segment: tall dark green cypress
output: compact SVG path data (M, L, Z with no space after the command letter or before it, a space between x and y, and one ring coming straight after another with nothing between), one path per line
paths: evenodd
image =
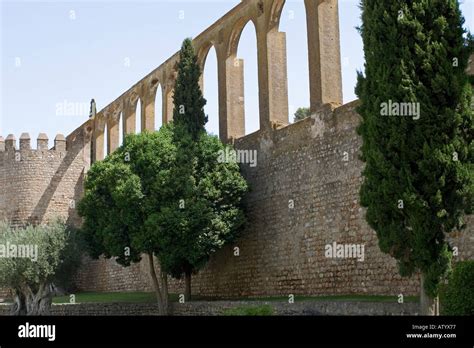
M197 140L200 133L205 132L205 125L208 119L204 111L204 107L206 103L199 85L201 70L198 64L197 59L191 39L185 39L180 52L180 57L178 65L178 75L174 91L174 103L173 122L178 127L182 127L183 131L190 135L193 141Z
M245 216L240 203L247 189L247 185L239 170L237 163L222 163L218 161L219 153L227 148L218 138L207 134L205 127L207 117L204 112L205 100L199 85L201 71L190 39L186 39L182 46L178 68L178 75L174 93L174 110L173 141L176 147L176 159L170 174L173 179L173 186L167 189L169 206L161 206L161 214L158 221L162 229L160 236L161 244L165 250L160 255L161 266L173 277L180 278L184 275L186 300L191 299L191 276L204 266L211 255L226 244L234 240L245 222Z
M425 314L429 299L437 296L439 282L448 270L452 253L446 239L446 234L463 227L463 215L472 211L474 139L473 113L470 107L471 89L465 72L470 51L462 17L457 0L361 0L362 24L360 30L364 44L365 72L359 73L356 91L361 103L358 110L362 118L359 133L363 138L362 159L366 164L363 183L360 193L362 206L367 207L366 220L377 233L380 249L397 259L401 276L410 276L417 272L422 274L422 309ZM420 115L400 116L385 116L387 104L393 115L397 114L395 107L398 103L414 103L420 106Z
M198 164L198 144L202 135L206 133L205 126L207 118L204 112L204 107L206 103L199 85L201 72L191 39L187 38L182 44L178 66L178 74L174 90L174 104L173 121L174 125L173 138L177 148L176 164L172 169L175 180L175 186L172 191L174 197L187 207L179 211L180 218L188 222L188 217L192 214L191 209L197 206L196 187L196 175ZM174 241L182 249L187 251L182 254L188 254L174 260L170 273L177 277L181 273L185 273L185 292L186 300L190 300L191 284L191 276L194 266L187 260L194 243L194 228L182 230L177 234L181 236L180 242Z

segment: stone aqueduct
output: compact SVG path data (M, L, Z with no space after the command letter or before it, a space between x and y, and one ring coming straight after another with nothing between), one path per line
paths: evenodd
M237 149L258 151L258 165L254 168L242 165L242 172L252 188L245 200L249 222L236 244L225 247L210 258L208 265L193 277L193 294L225 298L241 296L363 294L392 295L415 295L419 289L419 277L401 278L398 274L395 260L380 252L376 235L366 223L363 209L358 202L363 164L358 158L361 140L356 131L360 119L355 110L357 102L342 105L341 73L337 0L304 0L307 18L309 77L312 118L288 125L288 95L285 33L279 31L279 23L285 0L244 0L193 40L200 64L204 67L209 50L215 46L218 64L219 132L223 142L233 142ZM154 130L155 118L159 111L155 109L155 96L161 86L163 123L171 121L173 106L172 93L178 55L175 54L66 137L56 136L54 147L49 149L46 135L40 134L37 149L31 149L29 134L22 134L18 150L13 135L0 139L0 219L6 219L17 225L46 222L58 216L66 218L71 225L80 226L81 220L71 203L80 200L83 194L84 177L92 162L103 160L106 140L108 154L119 146L121 121L124 135L135 132L138 116L143 130ZM86 260L76 278L78 291L152 291L146 261L124 268L109 259ZM242 30L250 20L255 24L258 54L259 108L260 130L245 136L243 88L243 61L235 57ZM365 260L326 258L324 252L325 246L334 242L365 245ZM459 259L474 259L474 224L470 216L467 230L453 233L450 242L459 249ZM170 280L170 292L183 292L183 283ZM233 246L239 246L240 256L234 257ZM141 101L141 114L137 116L137 102ZM469 73L474 74L474 61L471 60ZM288 208L290 199L295 208Z
M244 61L237 58L237 50L241 33L248 22L252 20L256 29L258 58L259 103L260 128L284 126L288 124L288 97L286 43L286 34L278 31L285 0L243 0L238 5L193 40L200 64L203 72L209 50L215 46L218 65L219 117L219 133L222 141L228 142L245 135L244 80ZM155 93L162 93L162 124L168 123L172 119L173 109L173 88L177 73L176 65L180 55L176 53L98 113L93 119L93 161L104 159L104 139L107 143L107 152L113 152L119 145L119 122L123 122L123 135L135 132L136 126L136 117L141 117L141 130L154 130L155 118L159 113L155 108ZM342 86L339 39L338 0L304 0L307 19L310 98L311 111L315 111L323 105L329 103L342 104ZM138 101L141 101L141 115L136 115Z

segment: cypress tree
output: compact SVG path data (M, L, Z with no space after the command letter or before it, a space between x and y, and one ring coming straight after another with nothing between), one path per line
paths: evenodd
M473 187L474 131L472 111L470 107L471 89L465 72L470 51L468 43L471 39L463 28L464 21L457 0L361 0L362 22L360 29L364 45L365 73L359 72L356 92L361 102L358 111L362 118L359 131L363 141L361 158L365 162L364 181L360 192L361 204L367 208L366 220L377 233L380 249L397 259L401 276L410 276L420 271L422 282L421 291L422 313L428 314L428 310L437 294L440 281L449 268L452 252L446 240L447 234L464 226L463 215L471 212Z
M211 254L236 238L245 222L241 201L247 190L247 185L239 170L238 163L222 163L218 161L219 153L227 149L218 138L208 135L205 129L207 118L204 111L205 101L199 83L201 72L191 40L187 39L183 42L178 67L178 75L174 92L174 115L173 140L176 147L176 161L171 170L174 186L168 189L169 196L168 205L162 207L158 225L162 226L159 239L165 251L160 254L161 265L175 278L180 278L184 275L186 300L191 299L191 276L205 265Z
M180 53L180 59L178 65L178 75L174 91L174 104L173 121L176 127L179 127L184 132L191 136L192 140L196 141L201 133L205 132L205 125L208 119L204 111L204 107L206 103L199 85L201 70L198 64L196 56L191 39L187 38L183 43ZM179 134L178 142L180 141L183 134Z

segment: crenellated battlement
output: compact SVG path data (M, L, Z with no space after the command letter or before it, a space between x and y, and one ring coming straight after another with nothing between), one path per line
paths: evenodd
M32 171L37 166L41 164L50 166L54 163L62 161L67 155L67 141L65 136L61 134L57 134L53 143L54 146L50 148L49 139L45 133L40 133L36 140L36 147L32 147L32 142L29 133L22 133L18 141L13 134L9 134L5 139L0 136L0 166L5 167L13 167L18 169L19 166L24 166L29 167Z
M48 136L44 133L40 133L37 138L36 143L36 149L32 148L31 143L31 138L29 133L22 133L19 139L19 144L13 134L9 134L5 140L1 135L0 138L0 152L19 151L23 151L27 150L44 152L45 151L66 152L66 137L62 134L57 134L54 140L54 146L49 150L49 140Z
M78 224L78 217L75 211L75 205L82 193L83 177L89 166L90 160L90 128L87 122L66 137L62 134L57 134L52 142L46 133L40 133L35 142L28 133L22 133L18 139L12 133L5 138L0 136L0 197L0 220L5 219L16 225L44 223L58 217L63 217L73 224Z

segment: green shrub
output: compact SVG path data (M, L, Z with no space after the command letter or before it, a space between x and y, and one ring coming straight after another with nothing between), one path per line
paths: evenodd
M456 264L453 271L449 277L448 283L442 286L440 294L440 299L441 315L474 315L474 260L470 260L468 261L463 261Z
M233 316L270 316L274 314L273 308L269 305L261 305L263 306L253 307L237 307L228 309L223 312L224 315Z

